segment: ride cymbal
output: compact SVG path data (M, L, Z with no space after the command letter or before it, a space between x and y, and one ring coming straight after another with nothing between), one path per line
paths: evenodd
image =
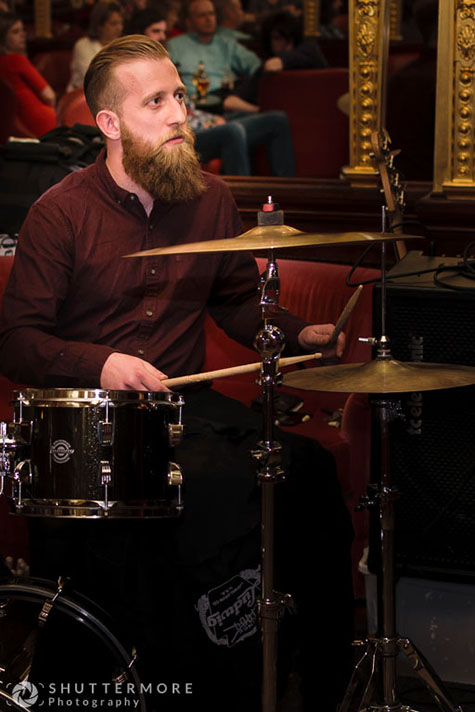
M389 393L434 390L465 386L475 384L475 367L447 364L416 362L402 362L391 359L382 359L363 363L356 363L299 370L285 375L283 381L285 385L305 390L357 393Z
M286 225L278 225L274 226L258 226L236 237L191 243L180 244L148 250L126 255L124 257L141 257L171 254L202 253L234 251L250 251L264 249L277 249L289 247L327 246L345 244L366 244L370 242L379 242L406 239L420 238L422 236L398 235L387 233L357 232L319 234L305 233Z

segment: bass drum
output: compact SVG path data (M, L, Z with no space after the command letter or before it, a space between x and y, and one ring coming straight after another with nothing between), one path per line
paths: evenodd
M125 391L53 389L47 390L26 389L15 393L13 431L18 433L18 441L23 444L24 459L17 464L13 480L11 502L14 513L29 516L72 518L157 518L178 516L182 510L181 486L182 476L179 466L173 462L174 446L180 442L182 435L181 415L183 400L179 394ZM29 426L29 436L25 435L25 426Z
M0 710L15 709L42 710L74 709L128 708L145 712L146 705L132 647L125 646L114 631L108 615L88 598L75 593L64 593L51 582L40 579L17 580L0 584Z

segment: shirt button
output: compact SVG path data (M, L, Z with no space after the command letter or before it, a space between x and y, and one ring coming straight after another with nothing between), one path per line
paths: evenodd
M136 196L132 194L130 196L130 200L133 200L131 201L135 200L135 198Z
M144 350L142 349L138 349L138 355L143 356L144 354Z
M153 268L150 270L150 274L155 275L156 273L156 269Z
M153 315L153 311L151 310L146 310L146 314L148 317L152 317Z
M149 230L151 230L155 227L154 226L153 223L149 224Z

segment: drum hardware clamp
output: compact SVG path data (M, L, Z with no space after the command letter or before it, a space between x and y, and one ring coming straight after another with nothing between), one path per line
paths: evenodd
M44 628L47 622L51 611L55 605L60 596L63 594L64 590L68 583L68 579L64 579L60 576L57 583L57 589L52 597L45 600L38 616L38 624L40 629Z

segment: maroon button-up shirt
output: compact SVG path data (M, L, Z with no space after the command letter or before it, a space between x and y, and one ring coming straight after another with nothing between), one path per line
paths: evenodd
M137 196L119 187L113 180L101 155L94 165L72 174L44 194L32 207L22 229L12 274L3 299L0 338L0 369L10 379L38 386L99 387L102 366L113 350L141 357L172 377L201 371L204 358L204 321L207 310L229 335L249 346L261 324L257 295L257 272L254 258L246 253L196 254L124 259L125 254L167 245L236 236L242 229L235 204L225 184L214 176L204 174L208 189L199 199L170 206L156 201L148 218ZM289 343L295 347L298 332L306 323L291 315L278 318Z

